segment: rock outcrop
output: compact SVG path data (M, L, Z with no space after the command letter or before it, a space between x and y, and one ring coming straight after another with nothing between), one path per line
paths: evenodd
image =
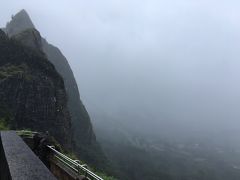
M14 16L12 16L12 18L11 22L7 23L6 28L4 29L8 36L12 36L27 29L35 28L29 16L25 10L22 10L19 12Z
M70 112L73 136L73 148L76 154L78 154L82 160L83 160L94 166L103 167L106 160L101 148L97 143L96 139L88 113L81 101L77 84L72 71L67 60L58 48L50 44L44 39L42 38L40 34L35 28L29 16L25 10L23 10L13 16L11 21L9 22L4 30L9 37L16 40L20 42L33 51L43 57L46 57L55 67L57 72L62 76L65 86L68 101L67 101L67 108ZM67 97L63 96L64 103ZM45 106L51 106L51 104Z
M31 29L27 29L23 31L22 31L19 33L12 36L11 37L16 40L21 42L23 44L33 49L38 52L43 54L42 39L40 34L36 29L32 28Z
M14 40L4 36L2 30L0 33L0 110L0 119L3 121L7 121L11 129L30 129L36 131L49 131L65 148L70 149L72 146L71 120L67 105L67 97L63 80L54 67L45 57L40 55L31 49Z

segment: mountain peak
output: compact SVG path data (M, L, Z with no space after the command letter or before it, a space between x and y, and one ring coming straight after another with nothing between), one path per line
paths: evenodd
M21 10L16 14L23 14L28 15L25 9L23 9Z
M6 31L9 36L11 36L19 33L27 29L31 28L35 28L34 25L31 20L30 17L26 11L26 10L23 9L16 14L17 15L12 16L12 20L11 21L7 23L6 27Z
M26 10L24 9L23 9L21 10L12 17L13 18L17 18L28 19L30 22L31 20ZM31 23L32 23L32 22L31 21Z

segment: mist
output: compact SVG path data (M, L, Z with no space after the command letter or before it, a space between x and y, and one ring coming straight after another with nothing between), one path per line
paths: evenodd
M240 54L240 26L239 22L240 16L239 8L240 2L236 1L204 1L184 0L158 1L152 0L112 1L108 0L100 1L78 1L74 0L64 1L23 1L12 0L4 2L1 10L0 26L5 26L6 22L10 20L11 15L22 9L26 9L33 21L36 27L49 42L59 47L68 60L72 68L79 87L81 97L94 122L104 122L107 117L113 121L124 124L131 129L159 135L164 133L180 135L209 134L209 137L221 134L232 136L240 130L240 64L239 60ZM95 114L102 114L102 118L98 118Z

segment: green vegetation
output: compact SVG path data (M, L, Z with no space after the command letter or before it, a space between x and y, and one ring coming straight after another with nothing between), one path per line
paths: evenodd
M109 176L101 172L95 172L96 174L105 180L117 180L117 179L111 176Z
M107 175L105 172L95 170L94 168L87 166L89 170L90 170L96 174L101 177L105 180L118 180L112 176ZM78 160L79 159L75 153L74 152L64 151L62 149L62 147L60 152L64 154L70 158L74 160ZM85 161L79 160L79 163L82 164L88 164L84 162Z
M3 118L1 118L0 121L0 130L9 130L9 127L6 120Z
M27 65L23 63L24 64L16 65L12 65L8 64L4 66L0 67L0 79L4 79L8 77L20 74L26 74L27 70ZM26 78L27 80L31 80L31 76L29 75L27 75Z
M78 159L77 155L73 152L64 152L65 155L74 160L78 160ZM83 162L79 160L81 164L85 164Z
M0 76L5 78L6 77L17 74L22 73L23 73L23 70L17 66L9 65L10 66L5 66L0 68Z
M11 124L12 116L7 107L3 105L0 105L0 130L7 130L11 129Z
M19 130L15 132L20 136L26 137L24 136L28 137L33 137L33 132L31 130L27 129L23 130Z

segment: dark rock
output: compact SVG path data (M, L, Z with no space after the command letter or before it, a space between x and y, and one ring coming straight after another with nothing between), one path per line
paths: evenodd
M14 33L10 32L8 34L12 38L16 39L25 45L34 49L39 49L45 53L48 59L55 67L58 72L63 78L65 86L66 91L68 96L68 100L67 104L71 117L72 126L73 130L74 148L76 153L81 156L83 160L93 165L98 166L102 165L105 158L100 146L98 145L87 110L86 109L81 101L77 84L70 66L67 60L58 48L48 43L45 39L41 38L40 34L34 29L34 26L26 12L15 15L18 17L14 16L12 21L9 24L9 26ZM20 29L18 26L18 23L16 19L21 19L21 21L28 22L25 28L22 25ZM7 33L9 29L7 26ZM24 21L24 17L26 18Z
M14 16L12 16L12 20L11 21L7 23L5 31L6 31L9 36L15 35L16 34L20 32L30 28L30 29L35 28L29 16L25 10L22 10L19 12Z
M12 38L33 49L36 51L41 52L43 52L42 47L42 39L40 33L35 29L28 29L26 30L25 30L19 33L12 36Z
M1 29L0 30L0 38L6 38L6 36L5 32Z
M9 39L4 41L0 39L0 110L3 109L5 110L0 112L0 119L7 121L11 128L16 129L29 129L42 132L49 131L50 135L54 136L64 147L70 149L72 146L71 118L67 106L67 97L63 80L59 74L56 71L53 65L43 56L41 56L34 51L13 40Z
M97 164L101 164L103 162L97 162L99 158L100 157L104 156L99 145L98 145L92 126L89 115L80 98L78 87L72 71L67 60L58 48L50 44L43 38L43 50L47 56L49 60L53 63L56 69L63 78L65 85L66 91L68 95L68 107L71 115L72 121L73 132L76 148L75 146L76 151L81 157L83 159L89 163Z

